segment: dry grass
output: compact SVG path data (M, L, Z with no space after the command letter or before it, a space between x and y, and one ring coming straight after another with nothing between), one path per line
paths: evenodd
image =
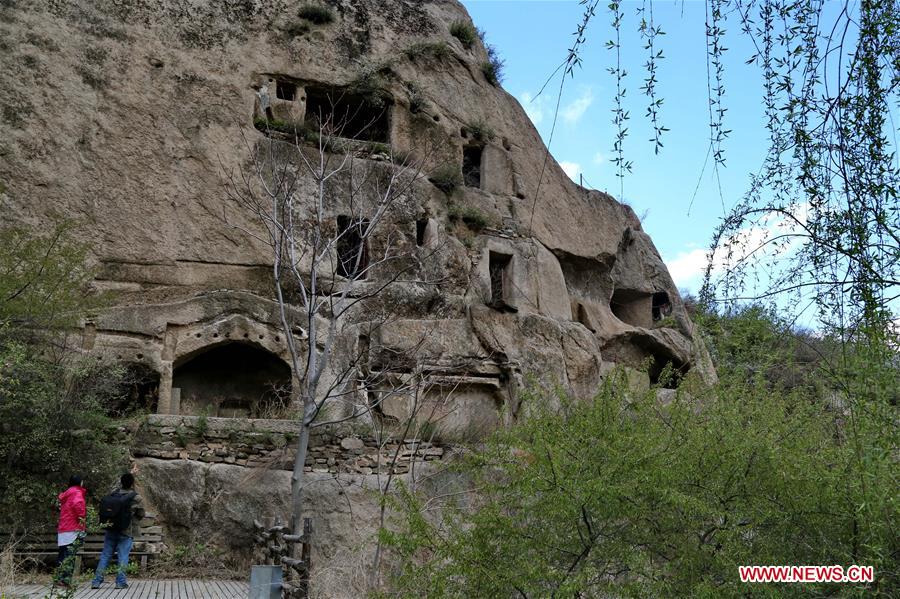
M0 551L0 599L6 599L12 597L11 592L12 588L17 585L37 583L42 584L49 584L52 578L46 571L42 569L43 564L30 560L24 560L15 556L17 541L9 541Z
M341 550L322 564L314 565L311 580L311 599L351 599L370 596L373 590L369 586L368 578L371 569L374 545L365 544L362 548Z

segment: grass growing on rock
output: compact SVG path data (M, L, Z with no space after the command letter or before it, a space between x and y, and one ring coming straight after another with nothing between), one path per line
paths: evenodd
M462 175L458 167L452 164L445 164L436 168L431 174L429 181L446 194L450 194L456 189L462 185L463 181Z
M448 218L452 221L461 221L472 229L479 230L492 225L492 220L488 215L478 208L470 206L460 206L456 204L451 204L448 208Z
M407 47L404 51L405 56L412 61L421 58L432 58L438 60L442 60L450 56L451 52L449 46L445 41L427 42L423 41L414 43Z
M478 120L466 124L465 128L465 132L473 138L473 140L484 143L492 141L495 137L495 133L493 129L482 120Z
M454 21L450 26L450 33L459 40L466 49L471 49L476 41L479 37L477 29L471 23L464 21Z

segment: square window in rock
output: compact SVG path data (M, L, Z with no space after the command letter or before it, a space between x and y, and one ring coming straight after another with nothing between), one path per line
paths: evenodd
M463 177L465 186L480 188L481 184L483 146L477 145L470 145L463 148L463 166L462 164Z
M493 252L489 252L490 298L490 305L495 308L500 309L511 307L509 302L510 280L510 268L512 260L512 255Z
M368 257L368 250L365 238L365 232L369 224L368 220L355 218L345 215L339 215L337 219L338 230L337 251L338 257L337 274L344 277L355 279L367 279Z
M296 97L296 92L297 86L293 83L280 80L276 82L276 97L279 99L289 101L294 101Z
M321 88L306 86L306 121L308 126L315 129L324 128L333 135L340 137L384 143L390 143L389 103L382 98L375 102L365 96L349 93L336 88Z

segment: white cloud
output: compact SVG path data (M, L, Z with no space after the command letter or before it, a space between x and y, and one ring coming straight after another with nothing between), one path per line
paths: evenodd
M673 280L678 287L693 290L699 289L700 283L705 272L708 259L708 250L698 248L692 250L679 252L674 259L666 261L666 265Z
M520 94L519 100L526 113L532 122L536 127L543 121L544 115L544 104L545 96L534 98L530 92L526 91Z
M591 88L584 88L580 96L565 106L562 110L562 117L566 124L571 125L575 125L582 117L593 101L593 94Z
M799 228L789 217L777 214L769 214L720 243L719 248L713 258L712 275L714 279L736 265L746 262L756 265L759 272L766 273L761 279L762 284L778 268L790 266L780 260L790 256L802 243L802 238L797 236ZM692 290L699 289L709 261L708 249L694 248L678 252L674 258L666 261L666 265L676 285ZM793 213L799 222L805 222L808 209L807 204L795 207Z
M596 165L601 165L606 162L607 158L603 152L597 151L591 161Z
M560 161L559 164L566 174L573 180L577 180L578 175L582 172L581 166L579 163L564 161Z

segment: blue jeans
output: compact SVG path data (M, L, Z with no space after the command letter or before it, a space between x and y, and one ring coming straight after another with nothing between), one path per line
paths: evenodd
M115 551L117 555L118 561L118 567L116 577L116 585L123 585L127 583L125 571L127 567L129 556L133 541L131 537L123 533L107 530L104 539L104 545L92 584L98 585L102 583L105 571Z

